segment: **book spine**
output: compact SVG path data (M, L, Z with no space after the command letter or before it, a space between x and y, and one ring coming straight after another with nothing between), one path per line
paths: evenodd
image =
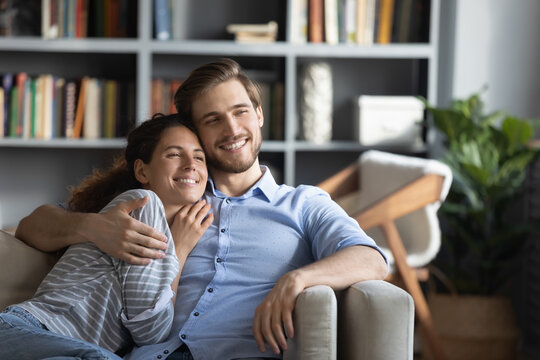
M339 40L338 19L338 0L324 0L324 15L325 33L325 37L326 43L334 45L338 44Z
M33 102L31 85L33 81L29 77L25 83L24 90L24 114L22 128L22 136L27 139L31 137L31 126L32 106Z
M155 29L156 39L161 40L170 40L170 15L169 8L167 0L154 0L154 23Z
M11 90L13 86L13 75L9 73L3 74L2 83L2 87L4 90L4 116L2 120L2 125L4 128L4 136L9 136L10 132L10 107L11 103L10 98L11 94Z
M394 4L394 0L380 0L379 20L378 35L377 42L381 44L386 44L390 43L391 39L393 19Z
M18 89L15 85L15 87L12 87L10 94L10 109L9 113L10 117L10 134L9 132L10 137L17 137L18 115Z
M75 118L76 104L76 84L74 80L70 80L65 83L64 89L64 97L65 99L63 107L64 111L63 121L64 123L63 127L64 129L63 133L66 138L73 138L73 134Z
M308 7L309 20L308 27L308 38L309 42L315 43L319 43L323 42L324 38L324 30L323 26L324 22L324 13L323 15L324 7L323 0L309 0Z
M5 100L4 91L3 87L0 87L0 138L2 138L5 136L4 119L4 104Z

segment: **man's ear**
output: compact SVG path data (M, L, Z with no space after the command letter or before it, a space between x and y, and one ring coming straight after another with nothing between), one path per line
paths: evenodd
M149 181L145 171L146 169L144 162L140 159L136 159L134 163L134 173L137 180L142 184L148 184Z
M257 119L258 117L259 127L261 128L263 127L264 121L263 111L261 106L258 106L256 109Z

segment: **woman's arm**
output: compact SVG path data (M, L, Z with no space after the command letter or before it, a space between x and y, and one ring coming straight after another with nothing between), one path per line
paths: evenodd
M67 211L57 206L47 205L40 206L29 215L21 220L16 231L15 236L29 245L40 250L50 252L59 250L73 244L87 242L93 243L102 251L112 256L132 264L143 265L149 263L151 258L160 258L164 255L160 250L167 249L167 239L162 233L147 225L132 218L128 213L145 205L147 199L137 199L120 203L110 209L105 213L80 213Z

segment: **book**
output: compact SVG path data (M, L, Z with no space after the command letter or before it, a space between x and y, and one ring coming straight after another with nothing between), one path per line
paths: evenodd
M9 119L9 137L18 137L17 131L18 121L18 88L15 86L11 88L10 95Z
M41 138L48 140L52 138L53 124L53 105L54 83L53 76L50 74L42 75L42 87L43 91L42 106L42 116L41 121L42 127Z
M67 80L65 84L63 89L64 93L63 97L64 99L63 105L62 128L63 128L62 133L66 138L73 138L73 134L75 118L76 106L76 82L73 80Z
M376 16L377 0L366 0L366 11L365 18L364 35L364 39L363 44L370 45L374 43L375 33L375 22Z
M358 23L357 16L357 12L358 0L345 0L344 7L344 15L345 41L347 43L356 43L357 34L359 30L357 24Z
M391 39L393 19L394 4L394 0L380 0L380 7L378 17L379 20L378 23L377 42L381 44L386 44L390 43Z
M30 82L31 100L30 126L30 132L29 137L31 138L35 138L35 132L36 106L36 99L37 93L36 95L37 87L37 80L36 78L32 78Z
M104 99L103 106L104 112L103 125L103 129L102 134L104 138L114 138L116 134L116 121L117 111L116 107L118 102L117 101L117 91L118 89L117 82L113 80L104 80Z
M73 134L73 138L77 139L81 137L82 133L83 124L84 118L84 112L86 101L86 94L89 78L85 76L81 79L79 87L78 95L78 99L76 107L75 121L74 125Z
M64 78L54 78L54 95L53 118L53 131L52 136L53 138L64 137L65 135L64 125L65 123L63 118L64 112L64 104L65 100L64 95L65 94L64 89L66 82Z
M308 0L292 0L291 9L291 36L290 41L294 44L302 44L307 42L308 20Z
M10 114L9 110L11 105L10 95L11 97L11 90L13 86L13 75L10 73L5 73L2 78L2 87L4 91L4 106L3 113L4 115L2 121L3 130L4 136L9 136L10 132Z
M168 5L168 0L154 0L154 19L155 35L156 39L164 41L170 39L171 35L170 17L170 13Z
M23 106L22 127L22 137L27 139L31 137L31 127L32 105L33 104L32 97L32 92L31 87L32 79L28 78L24 85L24 101Z
M161 78L153 78L151 85L151 113L154 114L163 112L163 86L164 80Z
M42 122L43 116L43 91L44 93L43 84L43 76L39 75L36 80L35 99L34 103L35 105L34 110L36 116L32 119L33 137L36 138L43 138L43 129L42 131L43 126Z
M271 43L276 41L276 36L272 34L257 34L251 33L237 32L235 35L235 41L239 43Z
M357 0L355 12L356 27L355 42L358 44L366 44L366 37L365 33L366 31L367 9L367 4L368 0Z
M4 131L4 126L3 122L4 116L4 103L5 99L4 94L4 90L1 86L0 88L0 121L1 119L0 128L0 138L4 137L5 136Z
M101 98L101 81L95 78L90 78L87 83L86 94L86 100L84 110L84 115L82 135L85 139L98 139L101 135L101 113L102 105L100 100Z
M324 7L323 0L308 0L308 38L309 42L315 43L319 43L323 42L324 38Z
M338 0L324 0L324 17L325 35L325 39L326 43L334 45L338 44L339 40L338 17Z
M17 111L18 116L16 123L12 123L12 126L15 126L16 128L11 130L14 130L17 137L21 137L23 134L23 121L25 114L25 95L28 95L25 91L25 86L28 79L28 75L24 72L21 72L16 74L15 81L15 85L18 90L18 95L17 104L18 102Z

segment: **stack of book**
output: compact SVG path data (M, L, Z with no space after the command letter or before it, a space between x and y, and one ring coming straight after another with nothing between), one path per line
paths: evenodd
M303 43L307 42L332 44L347 43L365 45L378 44L428 42L429 38L429 28L430 0L292 0L291 31L291 42L296 43Z
M266 24L229 24L226 28L227 32L235 35L235 41L242 43L259 43L263 42L267 43L276 41L278 29L278 25L276 21L271 21Z
M89 139L106 138L112 138L124 136L134 119L135 99L135 86L133 82L126 83L115 80L84 77L80 79L67 79L47 74L31 77L22 72L15 74L3 74L2 79L2 86L0 90L0 137L48 139L57 138L85 138Z

